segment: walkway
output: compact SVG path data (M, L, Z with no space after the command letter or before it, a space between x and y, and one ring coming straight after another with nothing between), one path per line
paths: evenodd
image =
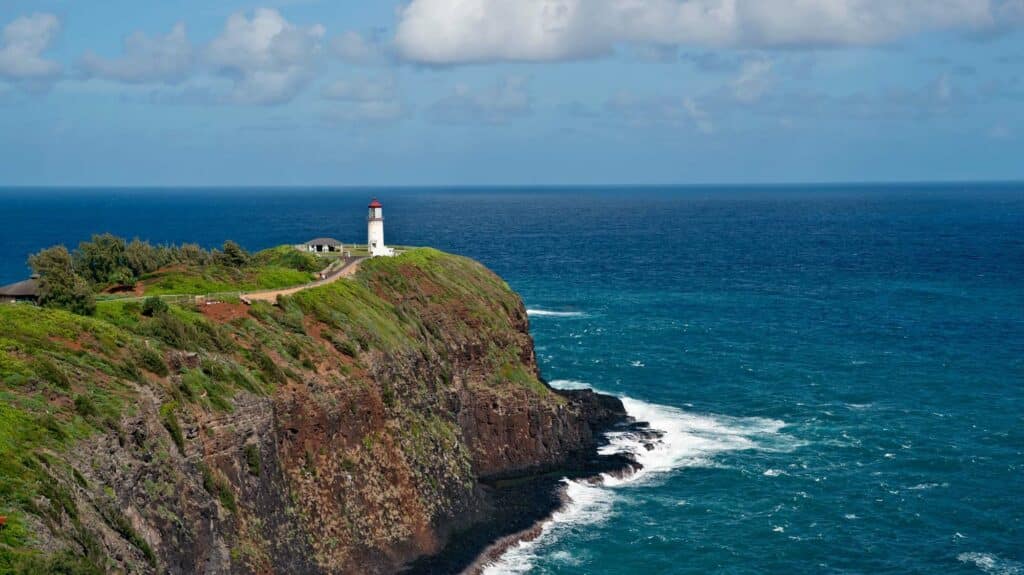
M302 285L289 288L241 293L239 296L242 302L249 305L256 301L264 301L273 303L277 301L278 296L288 296L309 289L332 283L339 279L353 275L358 269L360 263L368 257L363 256L350 258L345 264L322 279Z

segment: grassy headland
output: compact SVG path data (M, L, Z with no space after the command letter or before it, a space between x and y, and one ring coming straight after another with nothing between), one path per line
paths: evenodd
M366 260L355 277L281 298L277 304L197 306L111 299L78 306L83 281L92 295L116 285L142 285L145 295L200 293L282 287L306 282L324 262L286 246L249 255L231 245L213 253L190 248L133 248L144 258L130 265L114 237L100 237L100 247L34 257L46 281L48 271L72 291L41 306L0 305L0 513L7 521L0 533L0 573L100 573L112 570L159 571L169 548L152 539L154 525L185 530L191 520L174 496L191 474L232 527L227 536L233 557L257 570L274 553L248 521L261 521L256 504L243 498L245 479L204 448L216 420L259 398L272 398L280 388L316 382L329 386L316 410L357 396L405 424L377 426L336 455L307 448L293 472L285 460L271 463L290 480L302 526L317 509L302 507L316 488L325 459L334 457L348 477L388 477L398 463L381 471L380 455L398 450L406 491L425 501L447 501L471 485L470 454L452 415L432 407L447 396L436 389L452 385L455 375L497 397L532 397L542 405L559 406L565 401L538 381L520 301L502 280L473 261L428 249L414 249L398 257ZM336 541L328 549L311 542L320 566L344 560L339 549L383 548L410 535L404 519L366 519L372 512L351 512L345 523L331 524ZM125 470L110 469L101 456L76 449L104 435L129 452L140 450L150 461L142 495L109 480ZM239 448L239 467L258 478L269 468L254 443ZM159 436L141 436L127 421L147 417L147 402L156 402ZM126 542L127 557L111 558L111 537ZM442 509L418 501L422 522ZM411 383L424 361L440 366ZM379 363L380 357L402 358L388 364ZM362 408L337 406L354 414Z

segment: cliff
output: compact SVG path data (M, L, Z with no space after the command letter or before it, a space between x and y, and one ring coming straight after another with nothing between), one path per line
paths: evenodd
M626 419L619 401L588 392L558 393L540 381L524 305L502 280L474 261L422 248L398 257L365 261L355 277L282 298L277 305L231 303L153 309L138 302L102 302L93 318L28 306L0 306L0 516L7 517L0 534L0 573L60 571L68 573L373 573L458 571L495 538L526 528L558 503L554 487L561 476L619 467L627 462L595 456L601 430Z

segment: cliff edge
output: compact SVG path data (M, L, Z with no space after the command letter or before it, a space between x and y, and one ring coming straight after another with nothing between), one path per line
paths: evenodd
M416 249L399 257L366 260L355 277L281 298L276 305L223 302L192 306L152 306L139 302L101 301L94 317L23 305L0 306L0 515L0 572L131 573L334 573L457 572L497 538L526 529L558 505L558 478L621 468L630 462L596 455L602 431L627 420L619 400L589 392L555 392L540 379L523 303L504 281L474 261L429 249Z

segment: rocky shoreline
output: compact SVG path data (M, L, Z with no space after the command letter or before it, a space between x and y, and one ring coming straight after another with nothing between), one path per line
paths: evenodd
M652 437L644 422L637 422L629 416L618 398L588 390L554 390L574 403L591 407L586 413L595 439L593 443L570 454L562 464L511 474L480 478L488 506L487 516L466 529L454 532L448 545L437 555L420 558L401 572L408 575L436 575L442 573L478 575L508 549L522 541L531 541L540 535L544 526L555 514L571 503L567 495L565 480L598 481L603 474L622 478L640 470L641 466L633 455L624 453L601 454L600 449L608 445L607 432L634 432Z

